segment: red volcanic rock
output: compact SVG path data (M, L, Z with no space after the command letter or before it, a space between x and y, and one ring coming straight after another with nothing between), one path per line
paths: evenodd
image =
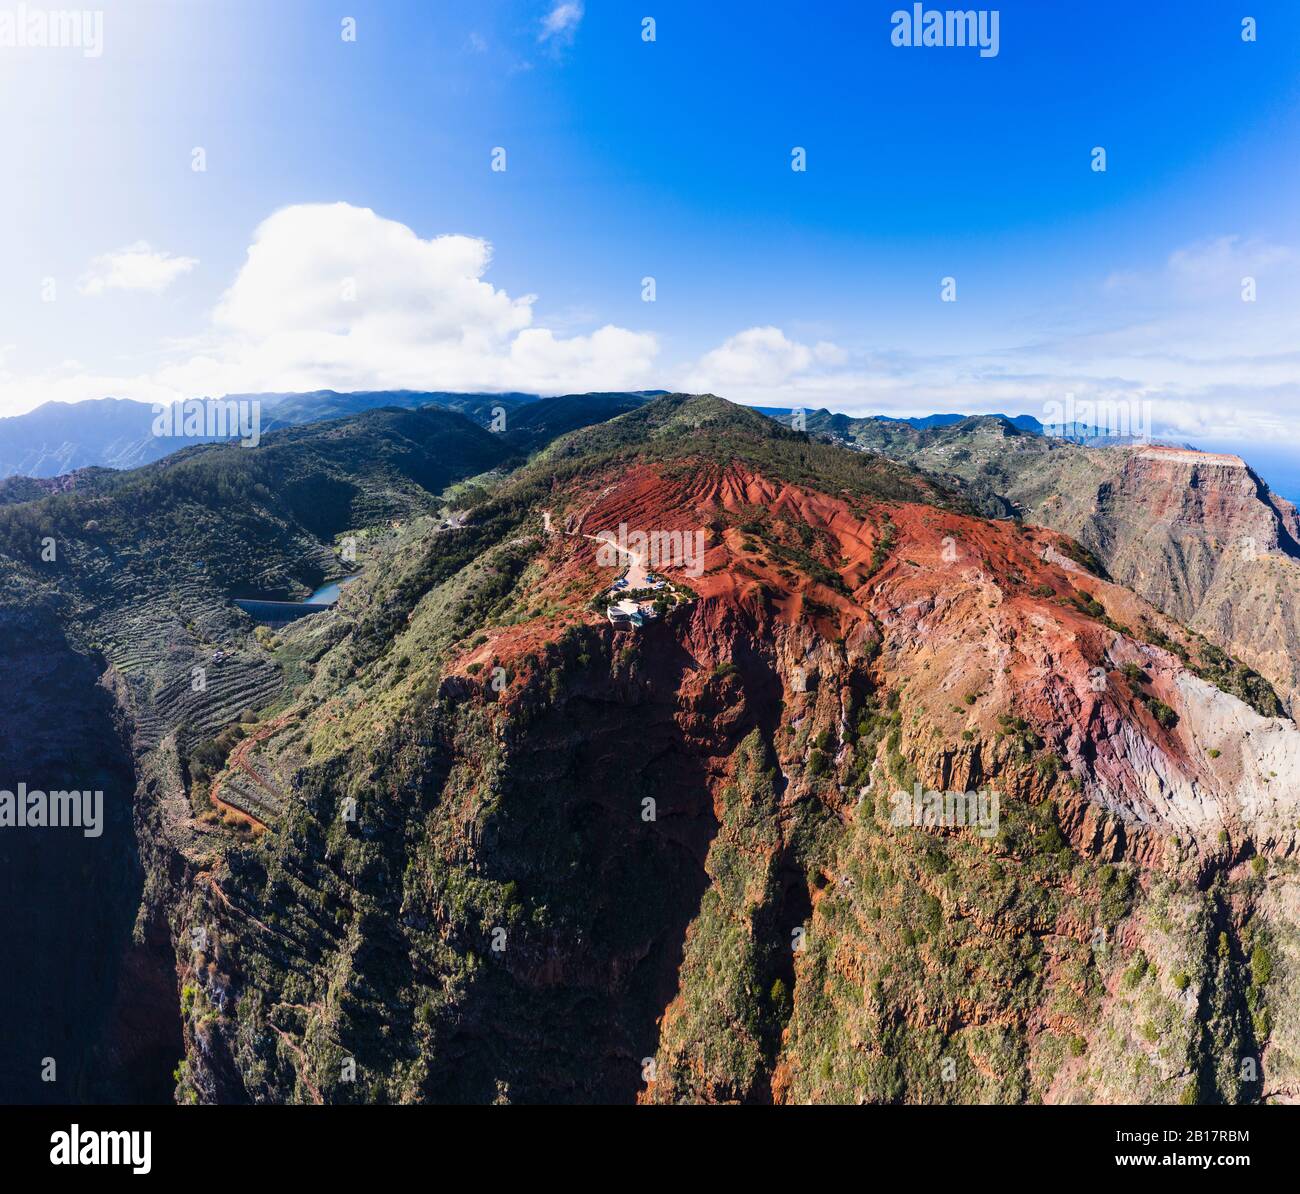
M924 783L957 788L999 776L1010 791L1037 798L1054 791L1073 835L1103 853L1156 857L1150 833L1177 833L1211 852L1225 827L1289 854L1295 847L1296 801L1267 772L1300 777L1300 735L1292 724L1264 718L1189 672L1177 655L1142 638L1144 626L1173 643L1190 643L1180 628L1132 592L1091 575L1075 562L1074 543L1054 531L980 519L926 505L860 501L770 479L749 468L698 461L689 469L642 464L618 476L601 475L563 498L574 533L549 535L538 601L567 607L569 616L508 627L455 663L456 675L471 663L519 663L574 624L595 627L615 648L639 641L642 669L683 708L682 723L696 733L704 721L723 731L746 717L726 700L726 686L706 681L714 670L745 657L772 679L772 710L823 709L837 722L859 670L878 690L903 693L901 747ZM689 586L697 599L640 631L613 631L585 601L608 587L617 572L597 564L597 533L702 533L705 551L699 576L671 563L653 565L667 579ZM1191 454L1197 467L1239 472L1237 459L1148 448L1135 456L1139 468L1182 468ZM1020 765L1002 723L1009 718L1024 721L1041 741L1038 761ZM1098 830L1088 818L1088 806L1104 808L1127 828ZM1197 499L1227 518L1228 489ZM525 668L518 672L501 712L528 689ZM1138 685L1124 677L1126 663L1149 678ZM1213 760L1206 754L1209 739L1227 741Z

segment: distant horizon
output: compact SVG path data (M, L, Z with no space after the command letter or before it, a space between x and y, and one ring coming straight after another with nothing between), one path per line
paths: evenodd
M1300 457L1284 446L1242 442L1210 436L1197 438L1154 430L1149 438L1154 441L1184 443L1198 451L1224 453L1241 457L1274 493L1300 507ZM324 387L303 391L252 390L238 394L209 395L178 398L174 401L215 401L271 395L281 397L330 392L342 395L362 393L437 393L491 396L517 394L538 398L561 397L563 393L549 394L533 391L457 390L424 386L400 387L365 386L347 390L336 390ZM1003 416L1013 418L1029 416L1044 424L1041 411L1014 409L1015 403L1005 403L1002 409L965 411L939 409L902 414L891 411L847 411L825 404L803 407L810 415L819 409L853 418L877 417L898 420L953 416L961 418ZM31 414L49 405L74 406L82 402L118 401L135 403L152 408L157 404L125 395L104 395L73 401L51 399L21 414L0 416L0 422ZM780 402L764 403L738 401L723 393L716 396L743 406L794 410L797 406ZM671 394L684 392L651 385L632 392ZM609 388L579 393L613 392Z
M461 392L644 390L723 393L746 405L798 405L902 417L942 409L1035 414L1068 398L1150 410L1163 435L1190 441L1300 445L1300 357L1292 338L1300 297L1300 162L1284 148L1300 140L1300 92L1293 64L1300 9L1272 0L1254 6L1249 37L1238 14L1194 9L1175 22L1159 11L1100 0L1085 21L1125 29L1079 53L1079 16L1025 0L1000 5L996 55L897 44L891 4L828 3L802 15L801 37L789 38L785 13L755 9L739 24L728 11L663 0L652 22L623 6L530 0L429 7L412 0L358 0L345 19L309 3L161 6L106 0L95 55L7 46L0 98L42 118L18 123L8 157L22 183L0 193L0 247L12 282L0 294L0 415L114 393L153 403L203 394L416 388L425 376ZM692 79L692 88L663 89L666 77ZM80 130L75 153L60 130Z

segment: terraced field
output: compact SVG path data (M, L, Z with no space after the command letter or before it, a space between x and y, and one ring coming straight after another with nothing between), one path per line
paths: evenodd
M262 825L274 825L284 813L292 784L291 777L282 773L260 750L260 744L283 724L278 721L269 724L241 743L232 752L225 771L214 786L214 798L244 813Z

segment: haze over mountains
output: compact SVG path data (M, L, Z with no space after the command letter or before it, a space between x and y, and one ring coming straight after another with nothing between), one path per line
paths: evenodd
M38 961L0 974L0 1001L33 1017L27 1034L3 1036L3 1098L238 1102L604 1101L615 1102L1256 1102L1300 1099L1300 938L1297 934L1300 732L1283 707L1295 688L1275 651L1243 664L1224 643L1288 624L1284 584L1235 593L1224 545L1252 536L1263 568L1291 566L1296 516L1239 462L1153 448L1086 448L1025 433L997 417L924 428L896 423L801 433L710 395L592 395L519 404L495 433L469 410L375 408L269 432L256 449L210 444L0 508L0 620L5 668L0 767L45 786L105 790L103 838L30 828L0 838L5 899L31 911L0 928L4 952ZM604 615L611 570L588 536L622 527L705 538L699 573L656 560L684 597L639 630L615 629ZM294 599L342 574L356 574L336 606L271 633L233 604L244 595ZM979 796L986 819L953 826L909 812L927 790ZM41 1083L39 1062L55 1046L67 1085ZM1261 632L1216 618L1225 604Z
M48 402L25 414L0 418L0 481L11 476L51 478L89 467L134 468L190 445L218 440L217 435L159 436L154 433L155 406L131 399L105 398L75 403ZM548 403L531 417L564 409L565 398L541 399L539 395L520 393L465 393L403 390L340 392L324 390L301 393L229 394L219 400L224 403L257 402L261 407L262 430L348 415L381 406L414 409L428 405L459 411L486 425L495 409L513 413L540 401ZM868 421L822 410L808 413L809 430L842 432L851 425L900 423L921 430L950 427L972 416L945 414L899 419L880 416ZM1079 425L1047 426L1032 415L1006 417L1019 430L1081 442L1114 441L1095 428ZM604 402L610 416L665 391L570 395L566 401ZM790 416L791 408L758 407L761 412L775 417Z
M129 399L106 398L75 403L48 402L25 414L0 419L0 480L13 476L52 478L89 467L132 468L157 460L183 447L224 438L216 435L157 436L153 429L156 418L154 405ZM538 401L539 395L516 393L482 394L390 390L384 391L233 394L220 399L223 403L256 401L261 407L262 430L354 414L381 406L414 409L428 405L460 411L486 425L496 407L509 412ZM584 395L584 402L603 400L610 415L652 396L648 393ZM548 399L549 405L534 413L534 418L563 409L563 399Z

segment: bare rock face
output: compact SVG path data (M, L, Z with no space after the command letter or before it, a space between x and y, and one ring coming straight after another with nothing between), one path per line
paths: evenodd
M1273 681L1290 708L1300 688L1300 551L1295 540L1295 508L1269 491L1239 457L1153 448L1127 451L1118 483L1098 505L1097 522L1110 527L1111 548L1107 564L1116 578Z
M540 488L550 532L536 509L439 572L448 543L415 539L355 589L330 635L289 632L315 676L233 763L249 782L274 783L282 801L255 845L234 846L192 881L176 915L185 935L200 926L210 947L178 954L189 998L182 1097L211 1101L1152 1101L1288 1099L1297 1086L1295 1001L1283 998L1300 964L1293 919L1300 731L1205 678L1226 675L1206 645L1134 593L1091 573L1079 548L1056 532L778 479L757 465L702 458L580 471ZM587 535L616 526L706 534L698 570L655 564L680 593L662 617L633 632L612 629L589 600L610 583ZM404 594L408 609L380 655L367 646L367 622ZM492 610L475 634L467 610Z
M1296 544L1281 513L1290 506L1269 493L1240 457L1167 448L1150 447L1107 452L1120 457L1117 475L1099 490L1096 500L1097 541L1108 540L1108 567L1119 582L1136 589L1178 618L1192 621L1216 588L1230 581L1233 574L1267 556L1279 554L1294 559Z
M1239 456L1161 447L1085 448L1023 435L1008 439L981 438L958 459L952 445L935 446L915 456L919 464L972 477L998 473L997 489L1022 506L1028 518L1065 532L1093 551L1112 576L1261 674L1274 685L1290 709L1300 691L1300 530L1295 507L1272 492Z

